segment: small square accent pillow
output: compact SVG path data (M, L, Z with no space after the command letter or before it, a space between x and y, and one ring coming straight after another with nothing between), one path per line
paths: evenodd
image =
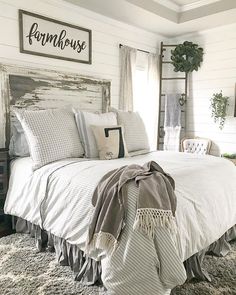
M75 117L80 136L85 152L85 157L90 158L98 158L99 156L98 149L95 138L93 132L91 128L92 125L98 126L113 125L117 125L117 121L116 114L112 112L99 114L82 111L78 111L74 110L75 112Z
M91 126L93 132L95 137L99 153L99 158L102 160L107 160L128 157L129 155L127 151L126 144L125 144L123 128L122 126Z
M83 157L84 152L74 118L73 112L65 109L51 109L47 110L32 111L24 110L15 110L16 115L21 124L26 136L30 151L30 155L34 163L33 168L35 170L49 163L62 159L74 157Z

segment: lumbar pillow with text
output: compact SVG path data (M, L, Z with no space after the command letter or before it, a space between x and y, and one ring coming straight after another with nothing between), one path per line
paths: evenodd
M93 113L82 111L75 111L74 109L75 113L75 117L80 136L84 147L85 153L85 157L90 158L98 158L99 156L98 150L95 138L93 132L91 128L92 125L99 126L111 125L113 126L117 125L117 119L115 114L111 112L107 113L100 113L102 114Z
M123 126L91 126L92 129L95 137L99 153L99 158L105 160L107 160L121 158L129 156L124 138Z
M73 112L63 109L50 109L48 110L31 111L25 110L15 110L15 113L23 128L25 133L28 144L29 144L30 154L34 164L33 169L37 169L47 164L61 159L77 157L81 157L85 154L80 140L78 130L74 118Z
M117 114L117 118L118 124L124 126L125 133L124 135L127 147L128 152L136 152L138 155L138 150L142 153L150 151L150 148L145 126L143 121L141 117L138 112L133 112L129 111L127 112L114 109L111 109Z

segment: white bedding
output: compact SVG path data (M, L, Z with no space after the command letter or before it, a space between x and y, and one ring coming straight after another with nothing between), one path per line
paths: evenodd
M33 165L32 161L30 157L24 157L20 158L16 158L15 160L11 161L10 172L11 170L11 175L9 183L9 192L12 190L17 190L22 189L25 184L29 178L33 173Z
M167 172L174 178L176 185L177 206L176 217L178 229L176 238L165 231L160 230L156 233L155 242L151 241L138 232L133 232L132 227L136 209L135 207L137 188L131 183L128 189L129 194L127 223L122 235L118 249L111 258L103 257L102 262L102 279L111 294L121 295L146 294L152 295L169 293L168 289L184 282L185 274L182 262L195 253L205 248L220 237L231 227L236 224L236 168L230 161L220 158L209 156L202 156L191 154L168 152L155 152L144 155L108 161L77 159L69 159L60 161L47 165L32 173L30 169L30 159L18 159L12 166L12 172L9 191L5 205L5 213L18 216L38 225L57 236L64 238L69 242L77 245L84 250L90 216L92 212L91 197L94 189L103 175L110 170L131 163L143 164L148 161L155 160ZM94 253L94 257L98 259L102 257L102 253Z

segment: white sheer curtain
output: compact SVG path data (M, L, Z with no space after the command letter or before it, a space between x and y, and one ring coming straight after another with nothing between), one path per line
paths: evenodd
M126 111L133 111L133 101L134 87L134 83L136 68L136 60L137 50L133 48L126 46L122 46L120 49L120 63L121 73L120 88L120 92L119 109Z
M148 129L148 133L150 146L152 150L156 150L157 148L157 131L159 112L159 81L158 60L158 55L156 54L149 53L148 56L148 70L147 89L148 107L148 111L149 115L147 125Z
M156 150L157 146L157 131L159 111L159 82L158 59L158 54L146 53L138 52L137 57L137 62L135 79L134 86L135 84L134 101L134 110L139 112L144 121L146 128L149 140L151 150Z

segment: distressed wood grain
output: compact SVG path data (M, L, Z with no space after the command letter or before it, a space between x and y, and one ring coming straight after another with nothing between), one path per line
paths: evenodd
M106 112L110 103L110 90L111 82L108 80L89 77L76 74L59 72L55 70L45 70L26 67L21 67L17 66L0 64L0 147L8 147L11 134L11 123L14 119L14 113L11 111L16 108L35 110L54 108L73 108L95 112Z

